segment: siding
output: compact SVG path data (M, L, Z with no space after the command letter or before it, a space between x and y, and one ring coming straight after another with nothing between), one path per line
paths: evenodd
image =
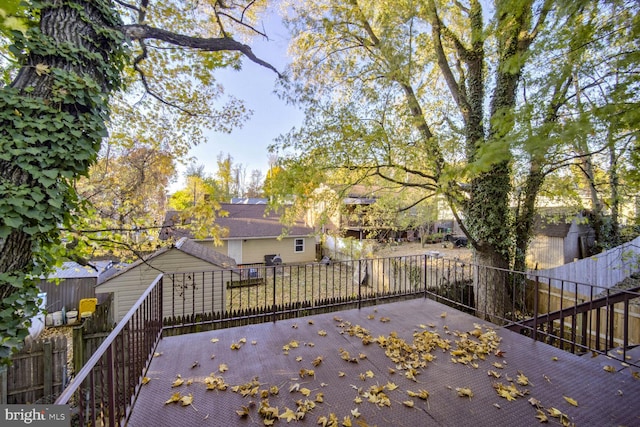
M139 264L104 282L96 287L96 293L114 293L114 321L120 321L160 272L187 272L216 270L220 268L174 248L143 263ZM177 284L181 285L183 289L190 287L198 291L200 295L204 292L206 299L202 302L205 307L212 307L212 301L216 302L215 310L222 310L224 306L225 291L224 286L210 277L205 276L189 279L185 277L176 280ZM185 306L181 313L172 313L170 303L176 296L171 285L171 280L165 278L163 289L164 316L187 314L191 314L195 307Z
M235 259L238 264L264 263L265 259L265 255L279 254L284 263L306 263L316 261L315 236L302 237L286 237L279 240L275 238L251 239L245 239L241 240L242 248L242 259ZM233 257L233 254L229 252L229 245L226 240L223 246L214 246L213 241L197 241L201 244L207 245L217 251ZM299 253L294 252L294 243L297 238L304 238L304 251Z
M564 245L564 239L560 237L554 237L538 235L531 242L528 248L527 255L527 262L530 268L537 269L547 269L563 265L565 262Z

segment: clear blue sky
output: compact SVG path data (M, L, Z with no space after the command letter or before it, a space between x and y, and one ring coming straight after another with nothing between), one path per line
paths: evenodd
M241 164L246 168L247 180L253 169L260 169L265 176L268 169L268 156L267 147L278 136L301 124L303 115L297 108L287 105L274 94L277 77L275 73L244 58L241 71L223 70L216 72L216 78L224 87L226 93L244 101L246 108L253 111L253 115L243 126L228 134L213 132L207 132L208 143L192 148L189 155L196 158L196 164L205 164L205 172L213 176L217 168L217 156L221 152L230 154L235 164ZM280 72L289 60L287 56L288 34L280 22L280 17L272 11L263 22L264 28L269 40L257 38L250 44L254 53L260 58L275 66ZM172 186L173 190L180 188L184 168L180 168L179 182Z

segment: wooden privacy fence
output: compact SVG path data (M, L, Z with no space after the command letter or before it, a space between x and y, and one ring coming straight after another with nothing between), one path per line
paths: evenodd
M0 371L0 403L15 404L38 403L51 403L62 391L66 385L67 377L67 339L63 336L26 342L22 350L18 353L12 356L13 365Z

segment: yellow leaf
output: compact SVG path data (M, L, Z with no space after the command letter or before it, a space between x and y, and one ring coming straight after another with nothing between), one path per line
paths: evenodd
M223 373L227 371L229 369L227 365L223 363L224 364L220 364L218 369L219 371L219 372Z
M473 393L471 389L469 388L457 388L455 389L460 397L469 397L469 398L473 397Z
M557 409L552 407L552 408L547 409L547 411L552 417L559 418L563 413Z
M634 379L640 380L640 372L636 371L632 371L632 375Z
M44 74L49 74L50 72L50 68L48 65L40 63L39 63L35 65L36 73L38 76L42 76Z
M548 422L548 418L544 412L542 410L538 409L537 408L537 413L536 417L540 422L541 423L546 423Z
M322 363L323 359L323 357L322 356L318 356L317 358L312 361L313 366L317 367L318 366Z
M323 403L324 401L324 397L323 393L317 393L315 398L315 402L319 403Z
M155 352L153 355L153 357L158 357L162 356L163 352Z
M219 342L219 339L217 338L213 338L210 340L212 343L216 343Z
M616 372L616 368L610 365L606 365L602 368L607 372L611 372L610 373Z
M442 318L446 318L447 314L446 312L442 312L440 316Z
M242 406L240 410L236 410L236 413L241 417L245 417L249 415L249 408L245 406Z
M345 416L343 419L342 424L345 427L352 427L352 423L350 418L349 416Z
M141 381L143 385L147 384L151 379L150 378L145 376L146 377L143 377L142 381Z
M487 372L489 376L492 376L496 378L500 378L501 376L502 375L496 372L497 371L490 370Z
M177 387L183 384L184 382L180 375L178 375L176 380L172 383L172 387Z
M324 330L320 330L319 332L318 330L318 335L322 336L326 336L327 334L328 333Z
M297 358L296 356L296 361L299 362L300 362L304 359L300 356L298 356Z
M305 388L302 388L299 390L301 394L302 394L306 397L310 395L311 391L309 389Z
M314 321L313 320L309 320L308 323L309 325L313 325L314 323Z
M578 402L575 399L565 396L562 397L570 404L577 407L578 406Z
M388 383L384 386L388 389L386 390L392 391L398 388L399 387L395 384L391 382L386 382Z
M503 369L503 365L502 364L498 362L494 362L492 365L496 368L499 369Z
M517 383L523 386L527 386L529 383L529 382L528 378L521 373L517 375Z
M279 419L286 419L288 423L289 422L293 420L297 420L298 418L297 414L290 409L288 408L284 408L286 409L285 412L278 416Z
M185 396L181 397L180 401L183 406L187 406L192 404L193 399L192 394L187 395L189 396Z
M365 373L367 378L374 378L375 375L374 374L371 370L367 370L369 371L365 371L367 372Z
M244 343L242 344L246 343L247 339L246 341L246 337L245 339L244 337L240 339L239 342L240 343Z
M339 378L340 377L344 377L346 374L344 372L340 371L338 373Z
M412 408L414 407L414 402L411 400L407 400L409 401L403 401L402 403L406 406Z
M175 392L166 402L165 400L165 404L168 404L180 401L181 397L181 396L180 392Z
M358 404L362 403L362 399L358 396L355 398L354 399L354 403Z
M361 414L359 413L358 408L356 408L351 410L351 414L354 418L358 418Z

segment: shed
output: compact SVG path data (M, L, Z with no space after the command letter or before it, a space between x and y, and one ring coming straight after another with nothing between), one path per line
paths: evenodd
M56 268L46 279L42 278L40 282L39 287L42 292L47 294L45 309L50 313L62 310L63 308L68 311L77 309L80 300L86 298L95 298L95 286L120 271L122 265L109 261L92 261L86 265L82 265L76 262L64 262L61 266ZM99 303L103 302L103 299L99 299Z
M534 269L547 269L563 265L590 256L590 249L593 244L595 234L586 217L581 214L573 215L564 214L552 215L548 214L537 216L534 227L534 236L528 247L527 256L527 264Z
M166 275L163 285L163 297L164 317L179 316L195 313L205 313L223 311L225 307L226 295L225 282L235 280L239 273L233 269L237 265L232 258L185 238L181 238L172 246L160 249L146 257L133 263L126 269L97 285L95 290L96 294L113 293L113 305L114 321L120 321L158 275L160 273L183 273L185 274ZM203 298L191 298L192 292L203 295Z

